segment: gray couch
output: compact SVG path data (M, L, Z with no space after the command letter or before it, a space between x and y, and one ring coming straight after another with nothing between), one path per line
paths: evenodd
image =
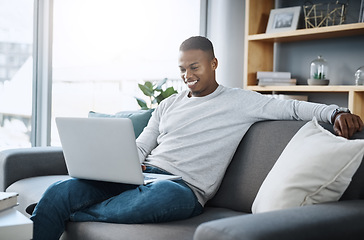
M156 224L115 224L94 222L68 223L66 231L61 239L103 240L110 239L199 239L236 239L257 240L268 239L273 240L298 239L331 239L364 239L364 163L359 167L346 191L340 201L256 214L251 214L251 207L260 186L282 151L294 134L306 122L294 121L268 121L257 123L253 125L242 140L226 173L221 186L215 197L208 202L203 214L187 220ZM48 185L57 180L68 178L61 148L47 147L41 148L7 150L0 153L1 172L0 177L0 190L14 191L19 193L20 211L24 212L26 206L37 201ZM354 137L364 139L364 132L357 133ZM324 127L332 131L332 126L323 123Z

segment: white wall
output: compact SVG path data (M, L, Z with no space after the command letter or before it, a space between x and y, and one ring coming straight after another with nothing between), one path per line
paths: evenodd
M245 0L207 0L207 37L213 42L216 56L219 62L219 65L217 71L217 81L224 86L235 87L243 87L243 70L244 48L244 30L245 8Z

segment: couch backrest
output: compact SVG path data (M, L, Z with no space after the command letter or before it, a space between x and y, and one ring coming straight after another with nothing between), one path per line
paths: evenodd
M247 212L251 212L251 206L259 189L265 178L284 149L287 144L294 135L306 122L302 121L265 121L256 123L252 126L241 141L231 163L228 168L220 188L214 198L207 203L207 206L224 207L238 211ZM357 172L356 172L350 185L340 200L355 199L364 199L364 164L362 163ZM364 139L364 131L354 135L354 138L359 138ZM331 124L322 124L323 127L333 132Z

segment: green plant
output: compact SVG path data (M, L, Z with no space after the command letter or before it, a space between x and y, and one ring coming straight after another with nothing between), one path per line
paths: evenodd
M320 72L321 73L315 73L314 75L314 79L325 79L325 74L324 74Z
M172 87L166 88L165 90L161 89L168 79L164 78L156 83L153 83L149 81L147 81L143 84L138 84L139 89L143 92L143 94L147 96L150 100L149 104L143 99L135 97L137 101L139 106L144 110L155 108L161 101L167 98L173 94L177 93L177 91Z

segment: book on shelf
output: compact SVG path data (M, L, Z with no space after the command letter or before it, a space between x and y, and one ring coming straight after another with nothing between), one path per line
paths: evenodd
M290 79L291 77L291 73L289 72L277 72L261 71L257 71L257 79Z
M258 86L289 86L298 84L296 79L288 78L261 78L259 79L258 80Z
M17 198L18 197L18 193L12 192L0 192L0 211L2 211L13 207L18 205Z

